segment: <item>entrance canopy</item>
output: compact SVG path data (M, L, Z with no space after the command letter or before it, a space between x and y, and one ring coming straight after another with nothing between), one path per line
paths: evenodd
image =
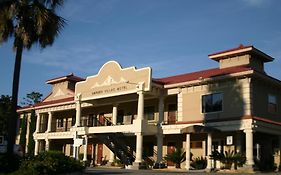
M189 133L187 134L196 133L194 134L198 133L196 134L201 133L207 133L220 132L220 130L215 128L206 126L198 125L194 125L186 127L182 129L181 128L181 133Z

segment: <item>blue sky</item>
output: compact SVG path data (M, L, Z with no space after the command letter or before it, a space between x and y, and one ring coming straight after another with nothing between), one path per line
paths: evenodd
M236 47L240 44L252 45L275 58L274 62L266 64L266 70L269 75L281 79L281 24L280 20L281 14L281 0L234 0L230 1L220 0L188 0L101 0L85 0L81 1L67 0L58 13L67 20L67 25L53 46L42 50L36 45L29 51L25 51L23 56L19 95L19 102L29 92L38 91L46 95L51 91L51 86L44 84L46 80L71 73L83 77L95 74L104 63L110 60L117 60L123 67L134 66L139 68L148 66L152 67L154 77L162 77L217 67L217 62L209 59L208 54L227 49ZM1 77L0 94L11 94L13 66L15 54L12 49L12 41L0 45L0 71Z

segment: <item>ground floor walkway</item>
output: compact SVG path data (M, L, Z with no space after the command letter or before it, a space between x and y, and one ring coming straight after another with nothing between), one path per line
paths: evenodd
M125 175L145 175L143 174L160 175L168 174L177 175L186 175L184 174L190 175L194 174L195 175L202 175L206 174L210 175L214 174L224 174L228 175L232 174L239 175L244 175L247 173L243 172L239 173L235 172L234 173L228 172L208 173L201 170L199 171L191 171L187 172L183 169L178 169L180 170L175 169L147 170L130 170L126 169L108 168L94 167L90 167L85 170L84 174L99 175L116 175L116 174L120 175L124 174ZM275 175L280 174L280 172L276 172L266 173L257 172L253 174L262 175ZM252 174L254 173L249 173Z

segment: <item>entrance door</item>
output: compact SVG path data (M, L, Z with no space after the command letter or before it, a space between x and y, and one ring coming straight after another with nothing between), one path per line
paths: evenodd
M169 104L168 109L168 124L175 124L176 122L176 117L177 109L177 105L175 104Z
M171 153L175 152L176 148L175 146L175 142L168 142L167 149L167 154L171 154ZM174 166L174 163L170 161L167 161L167 166Z
M97 164L101 164L100 165L102 164L103 152L103 144L98 144L97 157Z

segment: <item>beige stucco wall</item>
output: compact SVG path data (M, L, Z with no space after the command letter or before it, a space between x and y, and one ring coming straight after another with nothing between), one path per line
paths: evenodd
M239 66L243 65L247 65L259 71L263 71L263 64L262 60L259 59L251 55L247 54L246 55L242 55L228 58L222 59L219 62L219 64L221 69L231 67Z
M49 101L61 99L65 98L72 97L74 96L73 85L74 87L73 83L72 83L68 81L62 81L64 82L60 82L52 85L53 86L51 95L47 97L44 101L44 102Z
M226 59L222 59L218 62L221 64L219 64L221 69L224 68L237 66L244 65L249 65L250 63L250 55L241 55L243 56L239 56L231 57Z
M209 119L222 119L236 117L240 117L249 113L250 113L250 100L249 83L247 78L243 79L238 80L234 79L226 81L223 81L215 83L203 85L199 85L182 89L182 93L183 93L182 97L183 115L183 121L195 121ZM215 93L219 93L223 93L223 109L221 112L207 113L202 113L202 95L205 95Z
M281 101L281 95L280 86L278 87L277 85L271 84L263 80L255 79L252 81L253 93L253 115L259 117L266 118L275 121L281 121L281 105L280 107ZM272 113L268 112L268 96L269 94L274 95L277 97L277 111L276 113Z

